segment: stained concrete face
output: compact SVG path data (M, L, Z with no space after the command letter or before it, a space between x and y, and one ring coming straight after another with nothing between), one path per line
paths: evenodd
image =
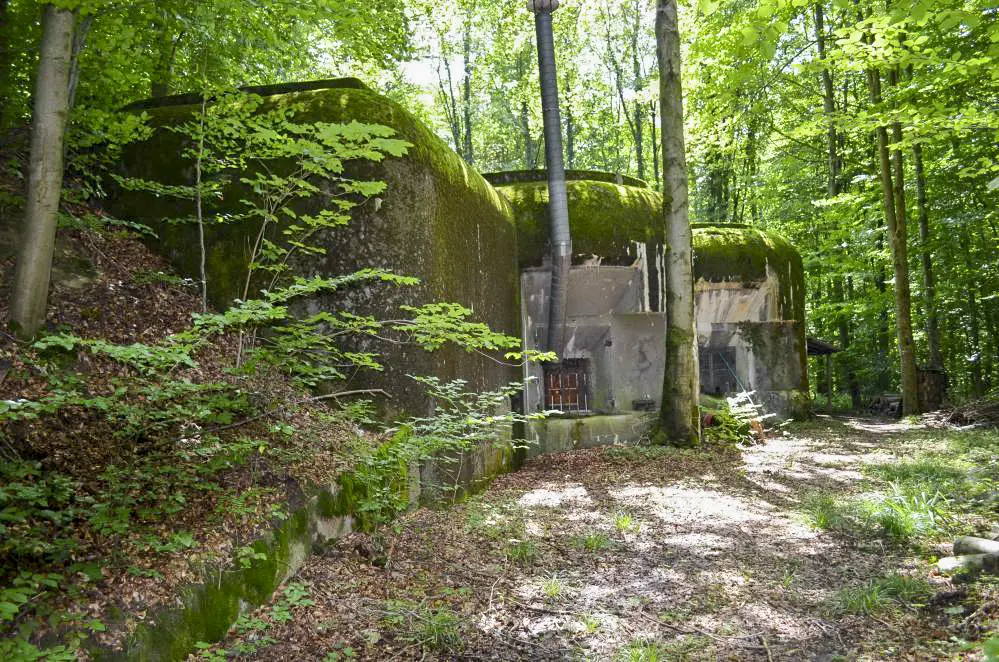
M353 161L347 164L349 177L387 182L386 193L351 210L351 221L345 227L322 231L311 239L324 250L323 255L296 253L290 262L290 272L297 276L337 276L368 268L379 268L419 278L419 286L398 287L372 283L314 296L300 302L296 313L306 315L339 310L391 320L407 314L399 308L439 301L458 303L474 311L475 319L500 332L517 335L518 296L517 237L509 202L420 121L397 104L351 79L255 88L264 100L262 108L289 108L298 123L357 121L385 125L411 144L406 155L377 162ZM432 404L407 375L432 375L446 381L462 377L472 389L491 390L518 379L518 370L449 345L431 354L411 345L390 343L360 334L351 340L350 350L381 354L384 371L361 371L351 376L348 388L384 389L394 397L382 401L388 416L403 413L426 415ZM121 168L126 175L173 185L191 185L193 178L192 164L177 156L187 146L183 137L168 129L199 111L198 98L180 96L141 103L154 130L149 139L126 150ZM192 202L156 197L138 192L121 191L110 203L116 216L146 222L158 232L153 247L170 259L182 275L198 275L197 226L191 223L174 224L165 219L193 217ZM212 224L206 227L208 295L219 310L240 296L256 228L245 223ZM207 200L206 216L231 215L245 211L239 200L250 195L237 187L217 200ZM320 213L328 204L328 197L319 194L289 203L298 215ZM273 227L269 239L282 242L281 228ZM334 181L317 182L336 191ZM266 284L254 283L252 293Z
M800 417L807 412L807 374L805 370L804 293L803 272L797 252L781 239L754 228L721 225L694 227L695 272L695 315L700 353L702 390L709 393L722 394L745 390L754 392L754 401L767 411L782 417Z
M585 405L579 408L591 413L606 414L634 411L637 407L657 405L662 392L665 339L665 314L650 308L648 292L656 283L650 283L650 274L641 259L632 266L577 266L570 270L567 298L567 328L560 356L564 359L585 361L588 379ZM522 313L524 338L527 348L539 348L546 336L550 271L541 267L522 271ZM529 380L524 402L528 411L544 410L543 372L540 366L529 366L526 370ZM646 247L636 243L635 255L645 255Z

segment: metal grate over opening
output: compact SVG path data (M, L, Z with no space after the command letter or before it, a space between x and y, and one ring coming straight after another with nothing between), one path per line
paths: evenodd
M568 359L559 364L545 369L545 395L546 409L564 412L586 412L590 410L591 395L589 385L589 361L585 359Z

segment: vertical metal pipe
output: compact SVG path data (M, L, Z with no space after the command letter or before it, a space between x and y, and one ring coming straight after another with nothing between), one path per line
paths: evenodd
M565 330L566 304L566 293L571 262L571 240L568 215L561 124L555 63L552 24L552 13L558 6L558 0L530 0L529 7L535 14L536 30L544 128L546 165L549 191L549 205L552 269L548 331L546 350L561 353L563 349Z

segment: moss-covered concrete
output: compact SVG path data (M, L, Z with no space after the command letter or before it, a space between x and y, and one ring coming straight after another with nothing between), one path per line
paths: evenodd
M779 236L751 226L738 224L693 224L692 229L695 281L702 279L709 282L741 282L751 286L761 284L768 276L768 268L779 279L779 312L784 320L804 320L804 272L800 253L788 242Z
M648 188L648 183L641 179L616 173L588 170L566 170L565 175L566 181L599 181L642 188ZM532 182L547 182L547 170L531 170L505 171L482 174L484 178L495 186L499 186L517 183Z
M329 508L329 502L337 500L344 491L340 488L320 491L267 535L253 542L253 551L264 555L245 564L234 563L224 569L215 568L206 571L202 583L181 587L177 604L161 608L130 631L122 650L111 650L93 645L89 651L94 660L173 661L186 659L198 642L215 642L221 640L240 614L267 601L278 587L299 569L315 544L349 533L353 527L353 510L339 515ZM128 627L127 620L120 624L111 623L111 627Z
M636 257L634 242L639 242L651 247L664 245L664 225L662 221L662 197L651 189L591 179L568 179L567 184L568 206L574 258L577 264L592 256L599 256L604 264L629 265L635 262ZM516 181L512 183L497 185L498 190L511 202L517 224L520 268L540 266L549 251L548 187L546 181Z
M398 306L440 301L456 302L474 310L476 318L496 330L518 335L519 281L516 260L516 234L509 202L420 121L392 101L349 79L308 85L308 89L266 96L264 107L287 106L296 108L295 121L349 122L354 120L388 126L413 145L406 156L377 163L361 162L348 164L348 175L388 182L380 202L370 201L353 210L350 225L317 236L326 254L296 260L292 266L301 275L339 275L370 266L420 278L423 284L410 289L377 284L307 301L306 311L346 309L354 313L396 317ZM427 404L405 374L435 375L443 379L464 378L475 388L492 388L516 379L515 372L488 359L450 348L431 355L418 349L366 340L356 348L384 353L385 372L362 375L352 381L351 387L379 387L395 395L388 412L425 412ZM128 150L124 160L124 174L168 184L189 184L194 180L191 166L178 157L185 144L181 137L165 128L190 118L197 105L170 105L145 108L155 132L149 140ZM163 219L191 216L191 204L122 191L112 201L113 214L150 223L160 236L153 247L167 255L182 274L196 276L198 269L197 228L193 223L167 224ZM240 295L254 229L238 223L207 227L209 296L216 307L224 307ZM238 211L243 193L234 189L208 211L212 214ZM297 202L293 207L297 213L315 213L323 203L319 197ZM286 89L280 87L254 90L259 94Z
M637 413L577 417L553 418L528 423L528 439L536 442L528 449L527 456L532 457L546 453L589 448L618 444L633 444L648 439L655 418L655 414Z
M199 642L213 643L221 640L238 617L269 600L281 584L296 573L313 550L356 530L370 530L375 523L365 501L374 494L394 493L412 506L448 503L484 488L496 476L516 468L520 463L507 436L494 443L483 443L471 451L453 457L449 464L436 461L417 466L400 466L399 473L365 477L349 472L341 475L333 488L316 489L290 517L277 525L271 532L251 544L253 551L263 555L244 566L235 561L223 570L214 568L204 571L203 583L181 587L177 604L162 608L131 630L123 650L113 650L92 644L89 652L95 660L169 662L187 659ZM119 623L110 623L111 628L129 628L130 617L126 614ZM387 442L383 449L405 440L398 436Z

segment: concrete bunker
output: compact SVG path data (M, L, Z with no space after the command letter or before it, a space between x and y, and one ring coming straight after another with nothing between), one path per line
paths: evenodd
M787 241L776 235L751 226L736 224L694 224L693 231L695 310L699 350L700 377L702 393L727 394L743 390L754 392L754 401L768 411L783 417L801 417L808 412L808 396L804 307L804 273L800 255Z
M662 389L664 317L662 302L663 227L655 213L661 198L638 180L600 173L568 171L567 192L574 253L567 291L566 331L559 354L564 361L554 369L528 365L525 376L530 378L524 396L526 410L552 409L574 414L610 414L651 409ZM524 345L530 349L541 348L547 333L547 309L551 275L547 257L547 208L548 192L544 171L486 175L512 204L518 231L518 260L521 270L521 320Z
M665 338L662 197L640 181L605 173L567 172L570 221L574 251L568 289L566 336L560 354L563 360L557 368L526 367L525 407L528 411L551 409L576 417L605 417L603 421L545 422L533 430L544 450L635 438L644 433L643 412L657 411L662 396ZM745 225L694 225L695 304L703 392L720 395L746 390L755 391L755 401L781 416L801 416L807 409L804 331L804 285L801 258L790 244L775 235ZM486 174L512 205L518 228L518 261L521 271L521 323L525 347L540 348L545 337L550 276L546 255L547 190L544 171Z
M400 106L352 79L253 88L269 104L295 105L297 121L370 122L388 126L414 145L406 156L359 166L366 177L386 180L389 188L382 204L358 207L350 224L323 237L327 254L294 265L300 274L339 274L370 265L421 278L420 288L339 293L305 302L309 313L339 305L359 314L385 314L403 304L413 305L435 300L460 302L495 329L521 336L526 348L539 349L546 334L549 283L546 173L540 170L479 175L430 130ZM527 366L524 410L556 409L575 417L571 425L555 419L538 425L533 437L557 439L556 446L631 440L643 435L649 414L659 408L663 384L665 329L663 264L665 251L662 196L638 179L606 173L569 170L567 187L574 252L568 287L567 329L557 369ZM807 408L804 329L804 283L800 256L786 241L756 228L729 224L694 226L694 264L698 332L703 390L714 394L750 389L767 409L782 415L800 415ZM409 386L406 374L435 375L443 379L465 378L472 388L487 389L518 379L517 371L481 357L447 349L433 355L414 348L390 347L385 353L386 372L366 375L360 384L399 393L392 409L420 413L429 407ZM182 137L161 127L187 119L197 109L197 97L178 96L139 103L156 129L149 140L126 153L123 166L127 174L176 185L190 178L189 167L172 156L182 151ZM185 274L197 273L193 225L164 223L162 219L190 215L182 204L128 192L115 198L113 212L152 224L159 234L157 246ZM225 224L208 228L208 270L216 305L230 302L245 267L245 229ZM213 212L225 213L225 200ZM319 203L303 200L306 209Z
M387 182L383 198L352 209L350 224L316 236L326 254L299 258L292 266L296 276L334 276L373 266L420 279L418 287L366 286L305 299L302 312L345 309L360 315L396 316L399 306L441 301L461 303L494 330L519 335L519 279L516 261L516 234L508 202L424 124L394 101L372 91L354 78L248 88L263 99L263 108L278 106L293 108L295 122L361 122L388 126L412 145L405 156L374 163L366 161L348 163L350 175ZM385 344L361 338L357 349L382 353L384 372L364 371L353 377L349 388L381 388L393 394L384 413L426 415L431 407L406 374L433 375L445 381L461 377L474 389L491 390L519 379L518 370L450 346L431 354L415 347ZM193 184L193 166L179 157L187 139L167 127L187 120L199 110L200 95L179 95L136 103L130 109L148 114L152 137L126 151L121 169L127 175L172 185ZM121 190L114 198L111 209L117 216L142 221L158 232L152 247L169 258L182 275L198 275L197 226L192 223L170 223L164 219L192 217L192 203ZM238 223L206 225L207 265L210 298L217 308L224 308L239 295L248 260L250 227ZM205 216L237 212L242 191L234 191L219 201L211 200ZM325 202L319 196L293 202L296 213L315 213Z

